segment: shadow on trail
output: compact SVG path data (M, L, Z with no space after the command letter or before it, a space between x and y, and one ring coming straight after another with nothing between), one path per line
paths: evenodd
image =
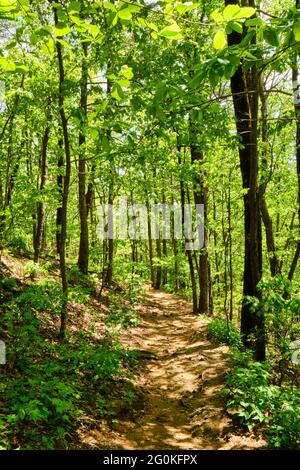
M183 449L187 450L204 449L252 449L263 448L265 443L235 427L225 412L223 400L218 393L224 385L224 379L228 366L228 349L207 338L207 321L192 314L190 304L170 294L152 290L148 292L147 298L144 304L137 307L143 322L137 327L123 332L122 342L125 347L140 352L140 363L135 379L135 386L145 397L144 408L138 413L122 417L108 437L110 449ZM94 430L96 443L101 439L101 428Z

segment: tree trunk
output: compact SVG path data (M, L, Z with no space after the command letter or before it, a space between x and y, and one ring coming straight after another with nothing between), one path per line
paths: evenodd
M204 179L205 175L201 166L203 163L203 154L199 146L195 144L194 128L190 129L192 134L191 139L192 142L191 147L191 158L192 164L196 173L194 183L194 197L195 205L204 205L204 245L200 251L199 282L200 286L199 303L199 313L205 314L209 314L209 283L210 285L209 272L208 237L207 223L208 201L208 189Z
M260 297L257 287L262 275L262 249L261 220L259 206L258 173L257 125L258 111L258 73L255 65L247 69L241 64L231 79L231 84L238 136L240 140L239 147L240 164L243 183L243 188L248 190L244 197L244 216L245 244L243 302L241 316L241 332L245 346L254 348L255 360L265 361L265 334L264 317L261 312L252 312L246 297L251 296ZM228 42L230 46L239 44L245 35L233 31L228 37ZM238 4L238 0L225 0L225 5ZM254 6L254 0L249 0L246 6ZM242 7L247 3L242 0ZM252 337L256 338L253 345Z
M298 63L299 55L297 52L296 55L292 72L293 83L294 105L296 120L296 155L297 169L298 191L298 208L299 228L300 226L300 87L299 78ZM294 276L300 256L300 232L299 232L296 251L292 261L292 264L288 276L291 281ZM296 0L296 8L300 10L300 0Z
M57 186L59 197L59 204L56 211L56 249L58 256L60 252L61 229L62 221L62 210L63 188L63 180L64 158L64 149L63 151L64 142L62 138L59 138L58 143L58 147L59 151L57 163Z
M79 270L84 274L88 275L89 249L88 218L86 191L86 173L85 150L85 144L86 140L85 135L85 129L87 122L87 100L88 92L87 88L88 80L88 69L87 60L88 46L86 42L82 42L82 61L81 84L80 88L81 90L80 102L81 116L81 124L79 134L79 153L78 176L78 197L80 221L80 239L78 263Z
M61 221L60 242L59 240L60 249L59 253L60 257L60 271L61 277L63 298L62 303L61 314L60 335L63 339L66 335L67 321L68 285L66 265L66 248L67 226L68 195L69 191L71 172L71 159L69 135L68 131L67 120L65 112L64 92L65 82L65 74L61 43L56 40L56 47L59 72L59 110L63 135L65 155L65 175L63 179L62 207L61 214ZM58 25L58 19L56 7L54 7L54 17L55 25Z
M147 218L147 222L148 242L148 249L149 255L150 269L151 283L152 287L154 287L155 281L154 271L153 260L153 247L152 232L151 223L150 204L148 195L148 191L146 188L146 198ZM146 180L146 175L144 175L144 179Z
M45 206L43 201L39 201L37 205L37 220L35 233L34 240L34 262L39 262L40 252L42 248L44 234L45 216ZM39 191L40 189L40 197L43 198L43 194L46 184L48 165L47 157L48 145L50 134L50 127L49 123L48 123L45 129L42 141L42 149L40 163L40 169L41 177ZM49 122L49 117L47 117L48 121Z
M105 284L109 287L112 283L113 273L114 251L114 242L113 238L109 237L107 241L107 264L105 278ZM109 207L109 211L111 211L111 209L113 202L113 182L111 182L109 188L108 203ZM112 218L110 221L111 225L113 223ZM109 217L110 219L110 214Z
M280 264L277 254L273 226L273 222L269 212L265 196L268 182L267 178L265 176L268 170L267 154L267 150L264 148L262 158L262 172L263 174L259 189L259 195L260 211L263 223L265 228L267 249L269 260L271 276L274 277L280 273ZM268 141L267 125L268 111L268 106L267 97L261 80L260 83L261 112L262 116L262 134L261 136L263 144L267 145Z
M191 283L192 294L193 304L193 313L196 314L198 313L198 307L199 309L198 300L197 286L195 272L192 254L190 250L186 250L186 246L184 249L188 259ZM185 213L184 209L185 203L185 189L184 182L182 178L180 178L180 195L181 201L182 217L183 231L184 229L184 221ZM181 155L181 147L177 144L178 158L178 162L179 168L182 164ZM188 242L187 238L185 237L185 246Z

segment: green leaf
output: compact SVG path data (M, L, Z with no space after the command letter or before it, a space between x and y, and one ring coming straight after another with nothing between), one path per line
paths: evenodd
M179 14L185 14L187 12L197 8L201 4L199 3L194 3L191 5L187 5L183 3L180 3L176 5L176 10L177 10Z
M18 1L16 0L0 0L0 11L6 12L17 11L18 9Z
M4 57L1 57L0 60L0 67L6 72L10 72L15 71L16 68L15 63L10 61Z
M117 83L122 87L126 87L126 88L130 87L131 83L129 80L125 79L120 79L115 83Z
M181 29L179 25L175 22L167 26L160 31L159 35L165 37L169 39L180 39L183 37L181 33Z
M237 19L246 19L252 17L256 12L255 8L249 7L245 7L241 8L239 13L233 18Z
M129 80L131 80L134 76L133 71L132 73L132 68L130 67L126 67L126 68L122 70L122 75Z
M92 38L96 38L99 35L100 31L100 30L99 26L94 24L90 24L89 26L89 30L91 34L94 37Z
M224 9L223 14L223 16L226 21L230 21L234 19L238 14L241 10L241 8L237 5L229 5Z
M147 22L147 25L148 27L156 32L158 32L158 28L157 25L153 24L155 23Z
M230 24L229 24L232 29L233 30L237 32L238 33L242 34L243 32L243 28L241 24L237 22L233 21L234 22L230 22Z
M249 19L245 22L246 26L261 26L263 24L263 20L261 18L257 17L255 18L253 18Z
M117 83L116 82L113 86L111 95L118 101L120 102L121 101L124 99L124 94L121 86Z
M300 21L299 21L295 23L293 27L293 31L294 35L296 41L299 42L300 40Z
M126 9L123 9L118 12L118 16L120 19L129 20L133 17L132 16L131 12L129 8L124 8Z
M281 46L280 45L279 37L277 31L273 29L269 28L268 28L263 31L263 32L264 39L272 46L277 47Z
M61 44L69 49L71 49L71 47L69 43L63 39L61 38L57 38L57 41Z
M103 6L106 8L111 10L112 11L116 12L116 7L110 2L105 1L104 3L103 1Z
M211 17L218 25L218 23L222 23L224 20L223 16L219 10L214 10L211 15Z
M218 85L219 81L219 75L212 67L209 72L209 80L212 86L212 87L216 87Z
M56 27L55 26L54 33L55 37L63 36L68 34L70 31L70 27L69 25L65 23L59 22Z
M68 12L71 13L79 13L81 9L81 3L78 1L72 1L69 6L68 8Z
M90 128L89 130L91 137L94 141L97 141L99 136L99 132L97 128L93 127L94 128Z
M215 48L215 49L219 50L223 49L226 45L227 43L227 39L224 31L223 30L219 30L215 35L214 37L213 44Z

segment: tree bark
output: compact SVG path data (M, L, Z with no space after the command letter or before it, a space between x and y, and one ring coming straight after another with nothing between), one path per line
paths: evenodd
M239 149L240 165L243 183L243 188L248 191L244 196L244 222L245 244L243 302L241 316L241 332L245 346L254 349L255 359L261 361L265 360L265 328L263 312L252 312L246 297L251 296L260 297L257 287L262 275L262 242L258 184L258 162L257 127L259 94L258 83L258 72L255 64L246 70L241 63L231 79L231 85L236 121L237 131L240 141ZM239 45L245 35L234 31L228 35L228 46ZM243 1L241 6L254 6L254 0ZM225 0L225 5L238 4L238 0ZM253 344L252 337L256 338Z
M34 240L34 262L38 263L42 246L44 234L45 216L45 205L43 201L39 201L37 205L37 220L35 233ZM44 131L42 142L42 149L40 163L40 172L41 176L39 189L41 198L43 198L43 193L45 189L47 177L48 165L47 150L48 152L48 145L50 134L49 116L47 116L48 122Z
M189 242L185 236L184 242L185 240L184 250L188 260L190 274L192 294L193 304L193 314L197 314L199 310L197 286L192 254L190 250L186 250L185 245ZM180 176L180 195L181 203L182 217L183 231L184 229L184 223L185 213L184 209L186 196L185 193L185 188L184 181ZM178 144L177 147L178 157L178 161L179 169L182 164L181 153L181 148Z
M300 91L299 74L298 65L299 55L296 51L294 65L292 70L293 88L294 101L294 105L296 120L296 161L297 169L298 191L298 212L299 228L300 226ZM293 258L288 277L291 281L293 279L300 257L300 233L299 231L297 245L295 254ZM300 0L296 0L296 8L300 10Z
M210 290L209 286L210 282L209 274L210 272L209 265L208 242L207 217L208 213L208 189L204 179L205 177L205 173L201 167L204 158L201 150L197 144L195 143L194 128L190 129L192 134L191 139L192 142L191 147L191 160L195 170L194 191L194 199L195 205L203 205L204 209L204 246L200 249L199 280L200 289L199 300L199 313L205 314L209 314L209 294Z
M67 226L68 197L70 184L71 170L71 157L69 136L65 108L65 100L64 96L65 90L65 71L62 50L62 46L60 42L56 41L56 48L59 73L59 111L63 135L65 158L65 175L63 179L62 205L61 216L60 239L59 244L60 266L60 270L62 286L62 291L63 295L61 311L60 335L63 339L66 335L67 323L68 284L66 265L66 248ZM56 26L58 23L58 19L56 7L54 5L54 21Z
M278 259L273 226L273 222L269 212L265 196L268 182L266 175L268 169L267 154L267 150L263 148L262 157L262 170L263 174L259 189L259 194L260 212L265 229L267 249L269 261L271 276L274 277L280 273L280 264ZM268 142L267 121L268 115L268 106L267 97L261 80L259 85L260 89L262 125L261 137L262 143L266 145Z
M85 144L86 140L85 135L85 129L87 122L87 102L88 92L87 88L88 78L88 66L87 62L88 46L86 42L82 42L82 60L81 83L80 89L81 89L80 103L81 117L81 124L79 134L79 151L78 174L78 198L80 222L80 238L78 262L78 267L81 272L86 275L88 274L89 252L88 214L87 206L86 187L86 172L85 149Z
M64 143L62 138L59 138L58 143L58 151L59 151L58 155L57 166L57 186L59 197L59 203L56 212L56 249L58 256L60 252L61 227L62 221L62 209L63 187L63 180L64 158L64 148L63 150Z

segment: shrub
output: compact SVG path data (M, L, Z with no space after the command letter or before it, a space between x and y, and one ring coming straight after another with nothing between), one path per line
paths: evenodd
M227 324L227 322L221 319L214 319L209 323L208 328L208 333L209 337L214 338L221 342L228 344L232 346L239 347L242 345L241 338L240 334L236 328L230 323Z
M262 425L269 446L273 448L300 449L300 389L286 388L272 384L272 372L271 365L254 362L245 357L241 357L240 353L235 353L234 357L242 366L235 366L227 378L228 388L222 391L228 398L227 407L236 418L251 430L258 424Z

